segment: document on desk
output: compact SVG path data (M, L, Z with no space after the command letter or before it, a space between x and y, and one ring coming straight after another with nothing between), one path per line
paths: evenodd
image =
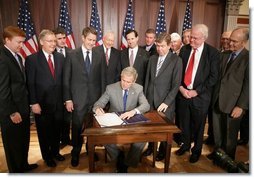
M100 125L102 127L106 127L120 125L124 124L124 121L115 113L106 113L100 116L95 115L95 117L97 121Z
M145 115L140 114L137 114L130 118L131 119L125 120L124 120L119 117L121 113L120 112L114 113L114 112L112 113L106 113L100 116L95 115L95 117L97 121L100 125L101 127L105 127L121 125L130 124L134 124L148 122L151 121L143 116Z

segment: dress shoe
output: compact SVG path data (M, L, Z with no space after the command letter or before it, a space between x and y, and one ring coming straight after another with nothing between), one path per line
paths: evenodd
M58 153L59 154L57 154L53 157L58 161L64 161L65 159L63 155L62 157L62 155Z
M117 164L117 168L116 172L119 173L128 173L128 166L123 162L125 161L121 162L118 162Z
M74 167L77 167L79 164L79 157L72 157L71 161L71 165Z
M143 154L143 156L148 156L152 154L153 153L153 149L149 149L149 148L145 150Z
M24 172L30 171L37 168L38 166L38 164L27 164L24 168Z
M249 142L242 139L240 139L237 141L237 145L247 145L248 143Z
M203 142L207 145L214 145L215 143L214 144L214 139L211 137L209 137Z
M165 154L159 152L156 156L156 160L155 158L156 161L160 161L164 159L165 158Z
M199 154L191 154L189 161L190 163L194 163L198 161L200 156Z
M214 151L212 152L211 153L207 155L207 157L209 160L213 160L215 155L215 152Z
M181 148L176 151L176 153L175 151L176 155L180 156L184 154L186 152L190 150L186 149L182 148L184 147L179 147Z
M56 167L56 164L54 160L53 159L52 159L45 160L46 163L48 167Z

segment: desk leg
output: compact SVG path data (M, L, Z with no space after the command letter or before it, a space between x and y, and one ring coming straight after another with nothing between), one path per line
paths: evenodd
M164 173L168 173L170 160L171 150L171 146L172 146L170 142L167 141L166 146L166 155L164 165L165 166L164 169Z
M94 158L94 146L96 145L89 143L89 137L88 139L88 150L89 164L89 172L91 173L95 171Z
M156 167L155 166L156 159L157 151L158 142L153 142L153 160L152 167Z

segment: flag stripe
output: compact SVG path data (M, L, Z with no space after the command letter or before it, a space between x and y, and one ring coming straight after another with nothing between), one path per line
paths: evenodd
M68 11L68 7L67 0L61 0L60 7L60 12L59 17L58 26L63 28L64 30L65 28L67 38L66 41L67 47L74 49L75 49L75 46L74 35L73 35L71 23Z
M135 27L134 22L134 18L132 6L132 0L129 0L127 11L127 13L125 19L122 35L121 48L122 49L124 49L128 47L128 44L126 39L125 38L126 31L130 29L134 30Z
M27 0L21 0L20 3L19 13L18 20L18 27L23 30L26 34L26 40L25 40L20 52L21 56L25 59L28 56L38 51L38 43L36 37L33 23L31 18L31 14L29 9L28 2Z
M96 46L98 46L102 44L102 32L101 28L100 19L98 13L97 4L96 0L92 0L92 8L90 22L90 27L92 27L96 30L97 34L97 39Z

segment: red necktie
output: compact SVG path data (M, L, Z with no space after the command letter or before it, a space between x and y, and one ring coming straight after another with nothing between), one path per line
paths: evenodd
M109 62L108 49L108 48L106 48L106 55L105 53L106 61L107 66Z
M52 73L53 78L55 78L55 76L53 64L51 57L51 55L49 55L48 58L48 64L50 69L51 75Z
M194 63L196 50L195 48L192 54L190 59L189 64L185 73L184 80L185 85L188 86L191 84L192 79L192 75Z

